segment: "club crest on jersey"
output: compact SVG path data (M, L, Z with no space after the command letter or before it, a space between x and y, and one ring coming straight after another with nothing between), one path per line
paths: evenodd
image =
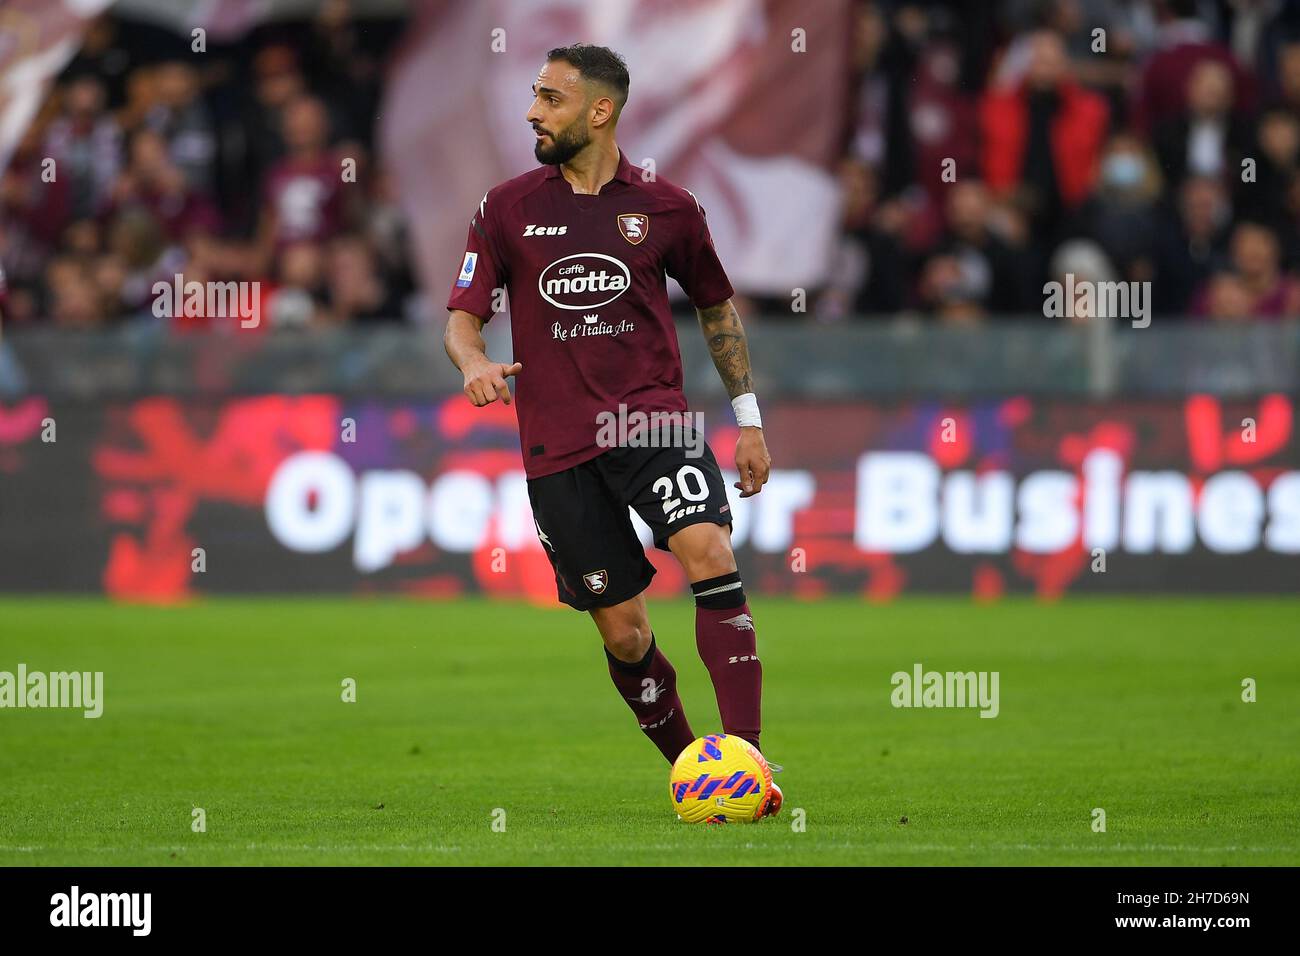
M598 571L587 573L583 575L583 580L589 590L596 594L602 593L606 588L608 584L608 572L603 569Z
M648 214L619 214L617 218L618 227L622 235L629 243L636 245L642 242L648 233L649 223Z

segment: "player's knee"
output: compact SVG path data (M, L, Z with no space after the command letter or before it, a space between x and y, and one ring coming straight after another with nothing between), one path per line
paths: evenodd
M653 638L643 600L638 598L610 607L591 609L591 614L607 650L621 662L638 662L646 653Z
M714 537L692 555L690 574L692 580L716 577L734 572L737 567L730 541L721 535Z
M610 653L620 660L626 662L635 662L644 657L649 647L651 639L649 626L644 627L634 624L629 624L610 629L602 633L603 640Z
M732 573L737 568L731 544L729 528L720 525L701 523L684 529L669 540L669 544L681 563L691 581L695 581Z

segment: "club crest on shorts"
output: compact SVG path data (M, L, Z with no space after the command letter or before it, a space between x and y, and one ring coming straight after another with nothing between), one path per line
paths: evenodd
M607 587L608 583L608 572L603 569L598 571L583 574L583 580L588 589L594 593L599 594L603 592Z
M618 227L622 235L629 243L636 245L643 241L648 233L649 221L647 214L619 214L617 218Z

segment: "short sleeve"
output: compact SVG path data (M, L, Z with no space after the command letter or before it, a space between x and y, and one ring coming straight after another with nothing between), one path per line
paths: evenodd
M665 271L679 283L696 308L704 308L716 305L732 297L734 292L714 247L703 209L689 192L691 200L682 217L682 227L667 255L665 263Z
M506 275L501 263L490 217L487 212L487 195L471 219L465 251L447 303L447 310L463 310L479 317L486 322L494 316L493 305L494 291L505 284Z

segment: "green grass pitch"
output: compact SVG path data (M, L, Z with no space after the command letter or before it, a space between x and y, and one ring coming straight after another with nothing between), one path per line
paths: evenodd
M785 809L778 818L747 826L691 826L677 822L667 796L667 767L612 688L594 629L585 615L509 602L348 599L213 600L175 608L120 606L97 600L0 600L0 669L104 671L106 710L97 721L68 710L0 710L0 863L10 865L453 864L732 864L1219 865L1300 864L1300 599L1068 599L1058 603L912 598L881 606L841 599L807 603L758 597L753 601L765 673L764 750L784 768ZM982 720L975 710L895 709L889 677L919 661L929 670L999 671L1000 715ZM661 645L676 667L688 714L698 735L720 729L711 684L694 648L692 605L684 601L652 604L651 617ZM341 701L343 679L356 679L357 702ZM1256 680L1258 701L1242 702L1242 680ZM206 832L192 832L192 809L205 810ZM1093 832L1093 808L1105 809L1106 832ZM504 810L505 832L492 829L496 809Z

